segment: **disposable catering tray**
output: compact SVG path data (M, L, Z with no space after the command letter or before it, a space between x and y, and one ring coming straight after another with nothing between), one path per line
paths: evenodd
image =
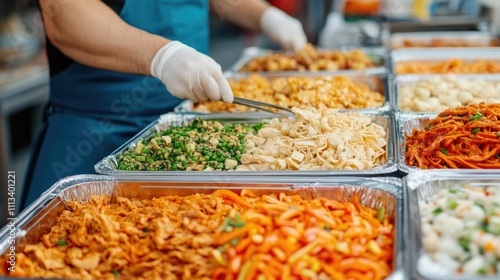
M327 70L315 71L315 73L357 73L361 72L368 73L383 73L387 72L388 62L388 53L386 49L382 47L364 48L347 47L338 49L340 51L348 51L354 49L359 49L364 51L368 55L378 64L375 67L362 70L352 70L354 69L333 71ZM240 58L230 69L231 72L240 72L241 68L247 64L252 59L260 57L264 57L272 51L268 49L264 49L257 47L248 47L243 50ZM277 71L269 72L254 72L262 75L273 74L273 75L277 74L282 75L288 73L299 73L312 72L310 71Z
M390 58L390 71L395 74L396 67L399 62L435 62L444 61L452 59L460 59L464 61L475 61L479 60L490 61L500 61L500 48L496 47L489 48L426 48L400 49L391 51ZM396 74L399 75L412 75L410 74Z
M394 122L392 113L388 112L363 112L367 115L371 117L373 122L380 125L385 128L387 144L386 155L387 161L383 164L370 169L362 170L324 170L320 171L306 170L252 171L162 171L124 171L118 169L118 163L121 153L130 148L134 148L137 142L143 139L147 139L155 133L166 129L171 126L177 126L186 124L198 117L207 120L216 120L222 123L258 123L272 118L273 116L269 114L208 114L204 115L190 114L179 114L171 113L160 116L160 118L153 122L135 136L99 162L95 166L96 172L100 174L115 175L120 175L124 176L128 175L147 176L165 175L178 176L190 176L184 178L190 178L198 176L205 178L212 176L218 177L223 176L232 177L245 175L256 176L348 176L353 175L366 176L373 175L388 174L397 171L395 148L395 141Z
M418 202L426 199L437 193L441 190L450 188L454 185L459 184L466 184L482 186L484 185L500 187L500 174L486 171L468 170L422 170L408 175L404 180L406 186L404 190L405 212L405 260L408 266L410 275L410 279L425 280L451 279L462 280L477 280L482 279L487 280L499 279L500 275L491 276L490 277L477 275L472 276L460 275L455 275L449 272L443 267L435 263L424 251L422 245L421 222Z
M291 178L277 177L271 178L239 177L238 181L230 182L215 180L195 180L191 182L176 182L171 180L175 177L142 177L118 178L101 175L77 175L62 179L45 192L17 217L15 235L17 252L21 251L24 245L38 242L43 234L48 233L64 209L66 201L88 201L92 195L107 195L113 197L119 196L128 198L149 199L156 197L171 195L185 196L198 193L210 194L218 189L226 189L238 193L243 189L249 189L258 194L282 193L289 194L299 194L305 199L311 199L321 197L346 202L351 201L356 194L362 204L376 209L381 206L385 206L385 211L395 224L395 239L393 273L386 279L403 279L405 272L403 260L403 218L402 183L400 179L387 177L373 178L340 177L330 178ZM9 242L11 234L9 227L4 227L0 232L0 252L4 253L10 246Z
M494 40L490 34L486 32L470 31L466 32L462 31L431 31L429 32L411 32L395 33L390 36L388 41L383 43L390 49L411 48L444 47L491 47L498 46L498 40Z
M390 104L391 104L390 99L389 80L387 75L385 72L373 73L365 73L355 72L339 73L307 72L283 72L277 73L273 72L265 75L268 80L272 80L277 78L296 77L323 77L328 78L342 76L347 77L356 83L362 83L368 86L372 90L382 93L384 96L385 101L382 107L374 108L344 109L346 111L361 111L365 110L388 111L391 109ZM202 113L193 110L194 103L190 100L186 100L174 108L174 112L183 113ZM254 73L226 72L225 74L226 78L237 81L250 76L254 75Z
M417 84L417 82L434 78L445 78L451 75L455 76L457 79L478 80L500 82L500 74L459 74L461 75L453 74L409 74L407 75L399 75L393 78L392 81L390 91L390 97L391 107L396 111L407 113L439 113L437 112L420 112L406 111L401 109L399 102L400 90L402 86L409 86Z

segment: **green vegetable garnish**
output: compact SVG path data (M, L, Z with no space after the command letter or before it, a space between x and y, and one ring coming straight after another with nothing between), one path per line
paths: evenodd
M446 155L448 152L448 150L444 148L441 150L442 153Z
M458 206L458 202L456 200L448 198L450 199L447 200L447 204L446 202L448 208L453 210L454 209Z
M500 137L500 132L497 132L497 136Z
M120 277L120 274L118 270L113 270L111 273L117 277Z
M435 215L439 214L439 213L443 212L442 208L441 207L437 207L432 213Z
M329 232L330 232L330 227L326 225L322 228L326 231Z
M485 116L483 115L479 112L476 113L476 114L468 119L470 121L477 120Z
M386 207L382 206L377 209L377 213L376 215L377 219L381 222L383 219L385 215L385 208Z
M469 247L470 241L469 239L462 237L458 240L459 245L462 247L464 251L469 251Z
M238 244L239 240L239 238L235 238L231 240L230 243L232 246L236 246Z
M481 202L475 202L474 204L484 209L485 207L483 203Z
M487 274L488 270L488 266L487 265L483 265L481 268L481 269L478 270L477 273L483 275Z
M472 132L470 133L475 134L481 131L481 129L480 128L476 128L470 131Z
M426 130L430 130L434 125L435 124L430 124L426 126L425 129Z
M58 240L57 242L56 240L56 245L61 246L66 246L67 244L68 243L64 240Z
M457 193L459 191L456 189L451 188L447 190L449 191L449 192L453 194Z
M146 233L149 232L149 228L145 227L147 228L145 228L142 230Z

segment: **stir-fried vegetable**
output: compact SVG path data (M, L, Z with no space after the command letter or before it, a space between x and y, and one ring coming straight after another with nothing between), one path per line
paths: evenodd
M157 133L148 139L143 140L138 142L135 147L124 152L119 161L118 169L123 170L146 170L150 171L169 170L192 170L196 171L205 170L231 170L236 168L240 162L241 155L245 153L245 136L250 133L255 133L261 128L263 124L225 124L215 121L208 121L197 118L190 124L186 126L174 126L164 131Z
M320 198L312 200L303 200L299 195L270 195L256 196L248 191L243 191L241 197L227 190L222 190L218 195L241 207L241 213L232 211L215 236L216 247L211 254L219 266L213 273L213 279L385 279L392 271L394 228L385 212L385 207L379 207L377 210L362 206L356 196L351 204Z

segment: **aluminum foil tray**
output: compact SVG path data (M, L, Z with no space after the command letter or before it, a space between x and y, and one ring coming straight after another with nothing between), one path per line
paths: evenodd
M404 279L405 272L403 254L403 220L402 183L401 179L384 177L378 178L359 178L349 177L311 178L303 177L297 178L239 177L237 181L231 183L219 180L201 180L189 182L176 182L171 180L175 177L151 177L115 178L110 176L96 175L79 175L61 179L17 217L16 245L19 251L25 244L38 242L43 234L49 232L63 210L67 201L88 201L92 195L103 195L120 196L129 198L150 199L161 196L172 195L184 196L199 193L209 194L218 189L227 189L237 192L243 189L250 189L259 194L282 192L298 194L307 199L321 197L343 201L352 201L353 195L357 194L362 204L374 208L385 206L387 214L391 216L395 223L395 240L393 272L387 279ZM0 252L5 252L10 245L9 240L10 230L5 226L0 232Z
M424 251L422 245L421 222L418 201L423 200L430 197L443 189L447 189L457 184L486 185L495 185L500 187L500 174L497 172L470 170L422 170L408 175L404 180L406 187L404 188L405 212L405 259L407 263L410 275L409 279L426 280L439 280L444 279L467 280L488 280L499 279L500 275L488 277L484 276L476 276L454 275L449 273L441 266L435 263Z
M268 171L123 171L118 169L118 160L122 152L129 148L133 148L139 140L148 138L158 131L164 130L173 125L177 126L187 124L195 118L200 116L204 119L209 120L215 120L225 123L257 123L270 118L272 114L229 114L225 113L221 114L208 114L204 115L186 114L179 114L171 113L163 115L109 155L95 165L96 172L100 174L126 176L130 175L143 176L169 175L172 176L189 176L189 178L198 176L205 178L212 176L218 177L222 176L235 177L244 175L259 176L341 176L359 175L362 176L385 174L389 174L397 170L395 147L394 121L391 113L387 112L366 112L365 114L371 116L373 122L383 126L387 132L387 159L386 163L372 169L362 170L336 170L314 171L302 170Z
M459 46L462 47L489 47L498 45L498 42L495 42L490 34L486 32L470 31L469 32L463 31L437 31L433 32L411 32L395 33L391 35L389 39L385 44L389 49L412 48L418 48L420 47L405 46L404 42L423 44L420 48L434 47L430 45L438 39L444 44L438 47L454 47L449 44L459 40L466 44L471 44L468 46Z
M354 49L361 49L370 56L374 57L377 60L381 63L375 67L363 70L347 70L329 71L325 70L313 72L315 73L321 73L325 74L330 73L358 73L363 72L368 74L375 73L385 73L387 70L389 60L387 50L384 48L379 47L373 48L354 48L351 47L347 48L340 48L339 51L346 51ZM254 47L250 47L244 49L240 58L230 69L231 72L239 72L241 68L247 64L250 60L258 57L262 57L268 54L271 50ZM254 72L263 75L271 74L276 75L276 74L281 75L288 73L295 73L295 75L299 75L311 71L277 71L273 72Z
M496 81L500 81L500 74L424 74L410 74L406 75L399 75L393 78L391 82L390 97L391 107L398 112L419 114L420 113L434 113L436 114L440 112L421 112L405 111L400 109L399 103L400 87L404 85L414 85L418 82L423 80L427 80L433 78L442 77L446 77L452 75L460 79L475 80Z
M500 61L500 48L496 48L492 47L493 48L426 48L404 49L395 50L391 52L390 59L391 60L390 67L391 73L395 73L396 66L398 62L419 61L443 61L456 58L466 61L485 60L491 60ZM414 75L412 74L397 74L400 75Z
M389 111L391 108L389 84L387 74L383 73L375 74L355 73L329 74L321 74L317 72L302 72L300 75L295 72L283 74L285 75L271 73L264 76L270 80L278 78L289 77L329 77L342 76L347 77L356 82L365 84L372 90L382 93L384 96L385 101L383 106L378 108L343 109L342 111L348 112L357 111L372 111L376 112L378 111L382 112ZM174 112L183 113L203 113L192 110L194 104L191 100L186 100L174 108ZM251 76L253 73L225 73L226 78L236 80Z
M436 117L438 114L412 113L396 113L396 138L398 169L403 172L408 173L414 172L422 169L414 166L410 166L406 164L405 157L406 150L405 149L405 135L412 133L413 129L420 129L425 128L426 122Z

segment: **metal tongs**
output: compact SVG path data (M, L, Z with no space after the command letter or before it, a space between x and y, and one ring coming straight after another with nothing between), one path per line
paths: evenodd
M296 117L295 113L291 110L287 108L272 104L253 100L243 98L234 96L234 100L233 103L253 108L263 111L278 115L284 117L289 118L296 119ZM277 111L271 110L266 108L266 107L271 108L279 110Z

